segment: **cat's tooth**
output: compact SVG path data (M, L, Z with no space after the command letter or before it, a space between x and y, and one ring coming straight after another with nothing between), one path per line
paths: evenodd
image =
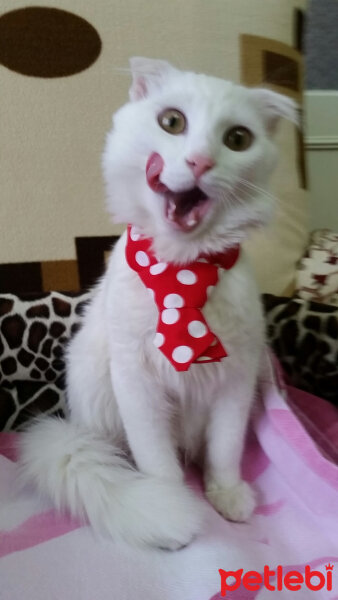
M188 227L192 227L196 225L198 221L198 211L195 207L188 216L187 225Z
M187 223L188 226L190 227L194 226L197 222L197 219L194 217L193 217L189 219Z
M171 199L169 200L168 213L168 217L172 222L174 219L174 214L176 209L176 205L174 201Z

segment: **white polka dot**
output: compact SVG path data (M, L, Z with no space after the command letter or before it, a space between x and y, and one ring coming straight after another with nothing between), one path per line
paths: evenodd
M140 233L137 228L133 226L130 231L130 236L132 240L133 241L137 241L139 240L141 236Z
M215 286L213 285L211 285L207 287L207 297L209 297L213 291Z
M183 269L178 272L176 276L179 282L186 285L192 285L196 283L197 279L197 275L192 271L187 269Z
M164 299L163 303L166 308L180 308L184 306L184 299L178 294L168 294Z
M167 267L168 266L167 263L160 262L155 264L150 267L150 272L152 275L156 275L162 273Z
M154 291L150 288L147 288L147 290L152 299L155 301L155 295Z
M180 363L186 363L192 359L193 355L193 350L188 346L183 345L175 348L172 354L172 357L175 362Z
M199 338L204 336L206 335L208 331L206 326L203 322L195 320L191 321L188 325L188 330L190 335L195 338Z
M179 318L179 311L174 308L171 308L163 310L161 317L162 321L166 324L172 324L177 322Z
M136 261L140 266L145 267L149 265L150 261L148 255L143 251L137 251L135 257Z
M210 347L213 347L217 345L218 343L218 341L216 337L210 345Z
M165 339L162 333L157 332L153 341L154 345L158 348L160 348L163 344L165 340Z
M201 356L197 358L196 361L211 361L212 359L211 357L205 356Z

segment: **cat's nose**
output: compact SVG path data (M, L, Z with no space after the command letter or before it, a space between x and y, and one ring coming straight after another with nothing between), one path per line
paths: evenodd
M186 162L193 172L196 178L201 177L204 173L212 168L216 164L210 157L197 154L195 154L186 159Z

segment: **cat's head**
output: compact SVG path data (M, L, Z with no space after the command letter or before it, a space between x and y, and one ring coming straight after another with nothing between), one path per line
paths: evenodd
M161 260L180 262L192 260L201 252L217 252L243 240L251 229L268 223L273 213L274 201L266 188L269 176L275 165L277 152L273 140L276 125L281 116L297 123L296 103L286 97L266 89L251 89L213 77L178 70L165 61L135 58L130 60L133 78L129 102L114 115L112 131L108 135L103 161L107 192L107 206L115 221L129 223L141 228L145 235L153 238L155 250Z

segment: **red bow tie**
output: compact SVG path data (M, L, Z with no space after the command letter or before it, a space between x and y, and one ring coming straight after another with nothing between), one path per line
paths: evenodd
M159 348L177 371L187 371L192 363L217 362L226 357L227 353L220 341L210 330L201 311L218 280L218 268L229 270L234 266L238 259L240 251L239 246L231 248L222 253L211 255L203 255L191 263L181 266L158 261L151 249L152 240L148 238L143 238L136 228L129 226L126 248L126 258L129 266L137 272L142 281L153 297L159 311L159 317L154 342L155 346Z

